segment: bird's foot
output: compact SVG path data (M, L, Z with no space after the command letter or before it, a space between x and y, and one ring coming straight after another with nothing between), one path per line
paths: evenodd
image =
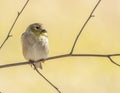
M32 64L30 64L33 69L34 67L34 71L35 69L34 62L36 61L30 60L28 61Z

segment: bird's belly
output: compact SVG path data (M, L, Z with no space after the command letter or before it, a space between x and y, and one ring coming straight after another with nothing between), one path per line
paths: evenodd
M27 54L26 56L28 60L30 60L37 61L38 60L47 58L48 54L45 49L45 46L40 45L36 44L33 45L33 46L28 49Z

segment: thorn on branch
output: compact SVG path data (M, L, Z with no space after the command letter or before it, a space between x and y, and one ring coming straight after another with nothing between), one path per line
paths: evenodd
M18 15L20 15L20 12L18 10Z
M8 37L12 37L14 35L8 35Z
M95 15L91 15L91 17L95 17Z

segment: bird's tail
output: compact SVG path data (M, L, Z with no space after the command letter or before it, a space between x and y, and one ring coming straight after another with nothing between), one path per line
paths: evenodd
M38 68L42 69L42 62L41 61L37 63L34 63L35 67Z

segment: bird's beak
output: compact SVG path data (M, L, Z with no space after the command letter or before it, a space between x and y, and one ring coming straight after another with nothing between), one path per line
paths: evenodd
M42 33L46 33L47 31L44 29L41 30Z

